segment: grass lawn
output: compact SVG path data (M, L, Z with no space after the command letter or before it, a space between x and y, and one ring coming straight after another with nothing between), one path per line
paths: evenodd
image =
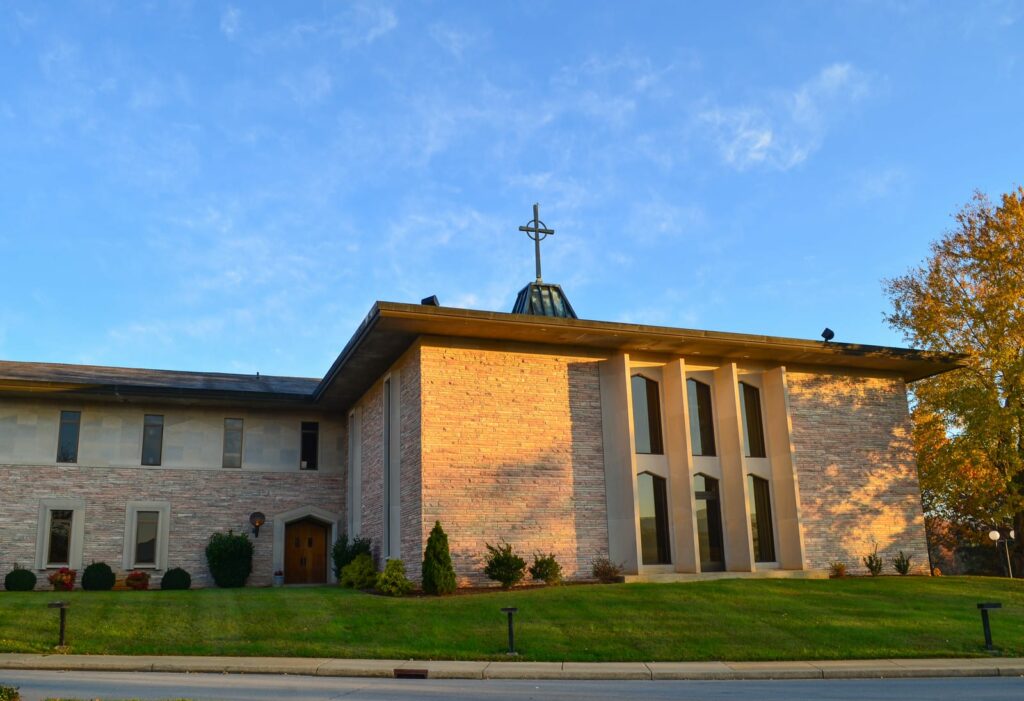
M0 652L46 652L56 643L57 612L46 608L47 601L69 599L68 642L72 653L133 654L313 656L352 658L502 659L506 641L504 606L519 606L515 629L522 659L548 661L746 660L969 656L984 655L978 601L1001 601L1004 609L992 612L994 639L1005 655L1024 656L1024 581L989 578L945 577L886 577L833 580L731 580L678 584L586 585L451 597L390 599L332 587L179 591L36 593L0 592Z

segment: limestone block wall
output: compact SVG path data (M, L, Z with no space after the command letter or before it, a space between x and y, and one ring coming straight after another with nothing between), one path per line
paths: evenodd
M460 585L492 583L481 573L486 545L506 540L529 562L534 552L555 553L567 578L589 576L593 558L607 555L608 546L598 359L513 346L457 344L448 339L441 345L424 340L421 348L422 448L422 536L424 542L437 518L449 536L450 550Z
M421 454L420 433L421 426L420 377L420 352L418 346L414 346L388 370L399 383L400 423L399 427L400 485L401 516L400 520L401 558L405 564L408 577L418 582L424 542L422 538L420 463ZM361 537L370 538L376 554L383 552L384 485L383 416L383 375L356 404L356 410L360 418L361 474Z
M4 492L0 504L0 577L12 569L15 563L31 568L34 564L40 500L51 498L77 498L85 500L83 566L95 561L107 562L121 577L127 501L170 501L168 567L185 567L193 576L193 586L212 586L205 559L204 547L211 534L217 531L251 532L247 517L254 511L263 511L268 519L255 542L254 570L248 582L250 586L270 585L272 577L273 515L302 507L315 507L334 513L343 513L344 503L341 474L334 472L296 471L287 473L273 471L87 467L81 466L0 465L0 483ZM36 571L40 588L48 588L45 571ZM155 573L150 586L158 586L161 572Z
M901 550L912 556L913 571L928 572L927 548L917 471L910 438L911 430L905 383L901 379L804 372L787 372L795 456L794 465L798 476L806 561L810 568L827 568L831 561L843 561L853 573L866 573L861 559L878 545L878 553L885 560L886 574L893 574L891 558Z

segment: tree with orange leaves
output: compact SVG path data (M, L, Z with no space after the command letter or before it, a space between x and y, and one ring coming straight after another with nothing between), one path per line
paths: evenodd
M1016 188L994 205L980 192L954 216L955 226L931 246L931 257L905 275L885 282L894 309L885 318L913 345L931 350L965 354L964 368L915 383L915 435L925 508L932 515L980 530L1011 523L1019 536L1024 536L1024 188ZM1024 538L1018 537L1014 552L1017 566L1024 560Z

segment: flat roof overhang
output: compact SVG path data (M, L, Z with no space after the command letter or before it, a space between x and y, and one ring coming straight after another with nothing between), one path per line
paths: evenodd
M894 373L911 382L962 367L965 356L909 349L755 335L575 319L568 319L379 301L375 304L314 393L314 401L336 408L350 408L417 338L424 335L588 348L611 353L621 351L775 362L781 365L803 365Z

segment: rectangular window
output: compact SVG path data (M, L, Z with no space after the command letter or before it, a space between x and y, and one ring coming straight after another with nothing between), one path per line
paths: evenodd
M752 475L748 475L751 529L754 553L756 562L772 562L776 560L774 544L769 482L762 478Z
M80 428L81 412L77 411L61 411L60 416L57 462L62 463L77 463L78 449Z
M301 447L300 468L305 469L314 470L318 469L318 442L319 426L318 422L301 422Z
M383 530L383 548L385 557L391 557L390 546L391 483L391 471L390 467L391 459L391 381L390 377L383 382L383 415L382 419L383 427L382 445L383 461L383 512L382 516Z
M70 566L71 539L74 510L66 509L54 509L49 512L48 537L46 566Z
M157 543L159 528L159 511L137 511L136 516L134 546L134 557L133 566L142 566L155 567L157 563Z
M157 466L161 465L162 453L162 443L164 419L163 415L145 415L144 419L142 453L142 465Z
M761 408L758 388L740 381L740 398L743 427L745 453L747 457L766 458L766 450Z
M635 452L643 454L663 454L660 408L659 386L657 382L641 375L634 375L631 379Z
M711 387L704 383L688 378L687 383L688 401L692 454L696 456L716 456L716 450L711 398Z
M222 464L224 468L241 468L242 464L243 434L243 419L235 418L226 418L224 422L224 433L223 460Z

